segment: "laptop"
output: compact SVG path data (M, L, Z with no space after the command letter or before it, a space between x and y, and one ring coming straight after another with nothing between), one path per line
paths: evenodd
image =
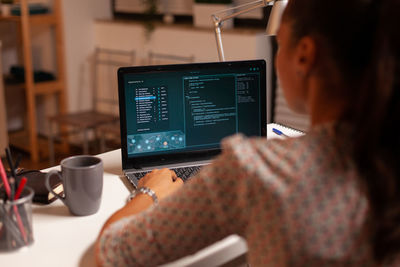
M174 65L123 67L118 70L118 79L122 165L123 172L130 182L136 188L140 178L153 169L168 168L172 169L185 181L221 152L220 143L223 138L237 133L241 133L247 136L266 136L266 64L264 60L182 64Z

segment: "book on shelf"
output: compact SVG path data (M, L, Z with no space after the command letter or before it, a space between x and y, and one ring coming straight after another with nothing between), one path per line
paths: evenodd
M28 3L28 10L30 15L42 14L46 14L49 13L49 9L48 6L42 3ZM11 14L16 16L20 16L21 14L21 5L19 4L13 4L11 8Z

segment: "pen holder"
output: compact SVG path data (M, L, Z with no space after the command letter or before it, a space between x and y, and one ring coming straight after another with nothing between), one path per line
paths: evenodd
M0 252L11 251L27 246L33 243L32 218L32 200L35 192L29 187L25 187L19 199L12 201L0 199ZM1 195L4 195L3 191Z

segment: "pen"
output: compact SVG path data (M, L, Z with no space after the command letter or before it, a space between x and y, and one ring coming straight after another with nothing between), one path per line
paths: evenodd
M10 199L11 195L11 190L7 177L4 167L0 158L0 174L1 178L3 181L4 187L8 198Z
M22 156L23 155L19 154L18 153L16 161L14 165L14 170L17 172L20 162L22 158Z
M27 178L25 177L23 177L20 182L17 189L15 194L14 199L15 200L19 199L20 195L22 192L27 181Z
M9 213L6 209L4 205L0 205L0 216L2 217L3 221L3 229L6 228L14 238L14 239L16 243L15 245L18 246L22 246L24 243L24 237L20 235L19 230L12 219L9 215Z
M275 128L272 128L272 131L276 134L280 136L289 137L289 136L285 134L281 131Z
M10 170L11 174L11 177L16 177L15 172L13 165L11 154L9 147L5 148L6 156ZM10 200L12 201L14 199L15 189L15 179L13 183L12 184L11 180L10 178L9 183L11 191Z
M1 160L0 158L0 175L3 181L4 186L8 197L9 201L12 201L13 199L13 193L10 186L9 182L7 178L5 170ZM27 244L27 238L20 215L18 211L17 206L14 205L14 212L16 216L18 227L21 233L23 239Z
M16 178L15 168L14 170L13 162L10 149L9 148L8 146L5 150L7 159L11 173L12 177Z
M23 216L24 215L25 215L24 218L26 217L25 211L17 204L16 203L13 207L17 224L20 230L22 236L26 244L28 243L27 237L23 223L21 217L20 210ZM15 201L19 198L23 188L19 186L21 192L17 195L18 192L13 192L13 189L12 189L15 185L15 179L16 178L12 177L9 179L11 190L11 197L10 201Z
M13 166L14 171L15 175L14 178L15 176L16 182L16 186L18 186L22 177L21 177L18 175L20 171L19 167L18 167L22 158L22 155L21 154L17 154L17 157Z
M19 212L18 209L17 205L14 205L13 208L14 208L14 212L16 217L18 227L21 233L22 237L26 244L28 244L27 233L26 235L25 229L23 225L23 223Z

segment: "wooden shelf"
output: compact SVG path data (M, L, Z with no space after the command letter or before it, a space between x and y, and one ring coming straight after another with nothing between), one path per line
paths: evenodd
M7 89L24 89L25 95L26 113L24 117L24 131L10 134L10 144L23 150L28 151L33 162L38 162L42 157L47 156L47 152L48 144L39 137L37 129L36 98L37 95L55 95L58 99L58 113L63 113L66 111L65 78L64 55L64 40L62 16L61 6L62 6L61 0L53 0L52 12L44 14L29 14L28 4L29 0L19 0L21 11L21 15L0 16L0 22L13 22L18 24L18 32L20 35L19 44L21 48L23 57L22 61L25 72L25 83L7 84ZM51 27L54 33L54 44L56 52L57 72L59 79L52 81L34 83L32 45L31 41L32 37L31 27L36 25L43 25Z
M12 16L14 15L5 16L0 14L0 21L18 22L20 22L21 19L20 16Z
M16 91L25 89L25 84L23 83L5 83L4 86L5 90L9 90Z
M161 29L184 30L207 33L215 31L211 26L210 28L205 28L197 27L192 24L168 24L156 21L153 24L156 29ZM229 33L245 35L252 35L256 34L265 35L265 28L249 27L238 27L240 28L223 29L224 34ZM111 24L118 25L116 24L125 25L142 26L144 22L137 20L132 20L110 19L97 19L96 22L103 24Z
M63 90L64 86L63 83L57 80L53 81L49 81L37 83L35 83L35 94L51 94L56 93L62 90Z
M29 18L29 22L34 25L41 25L39 24L50 25L55 24L57 23L57 19L55 15L51 14L36 14L34 15L30 15ZM0 15L0 21L19 22L21 22L21 16L17 16L13 15L5 16Z
M63 88L63 84L61 81L57 80L52 80L54 81L48 81L38 82L34 84L34 94L36 95L40 95L53 94L59 92L64 89ZM25 83L5 83L5 86L6 90L18 90L25 89L26 87Z

